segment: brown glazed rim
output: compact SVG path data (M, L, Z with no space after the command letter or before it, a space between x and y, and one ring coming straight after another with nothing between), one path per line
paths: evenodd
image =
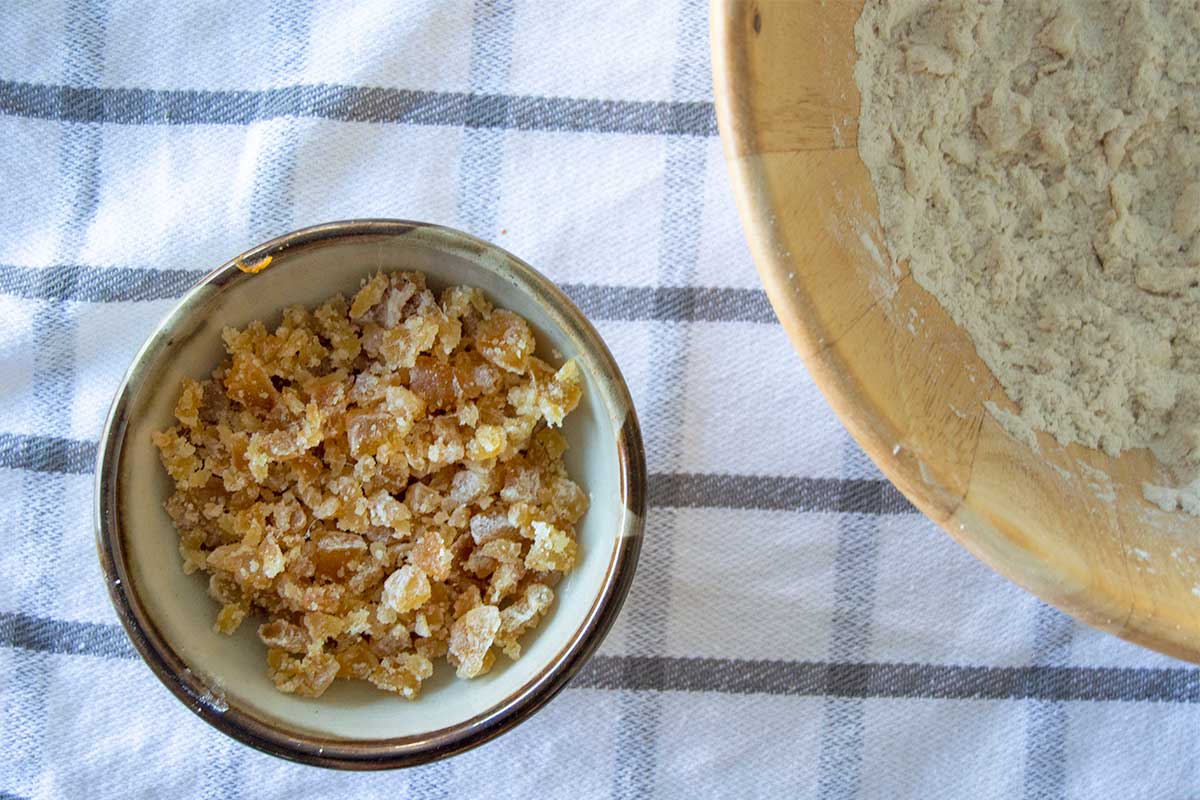
M95 520L98 555L111 600L132 643L161 682L192 711L220 731L263 752L310 765L353 770L385 769L412 766L452 756L502 734L541 708L563 688L598 647L616 619L632 581L641 544L646 498L644 448L633 403L619 368L593 326L559 288L527 264L501 248L457 230L421 222L381 219L363 219L328 223L298 230L268 241L223 264L190 289L137 353L117 392L100 441L96 477ZM603 582L582 624L545 668L500 703L459 724L413 736L357 741L325 737L279 726L230 702L225 710L214 709L210 690L171 648L147 614L127 569L117 487L130 400L154 363L172 349L179 326L216 291L254 277L238 268L290 250L326 245L350 238L408 235L418 232L453 251L498 256L506 280L536 298L556 325L598 365L597 395L613 420L623 420L618 432L617 449L623 510L620 528Z

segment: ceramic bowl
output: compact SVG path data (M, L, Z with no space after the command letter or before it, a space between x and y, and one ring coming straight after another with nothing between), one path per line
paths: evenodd
M632 579L640 546L645 504L645 466L639 427L629 394L615 361L590 323L560 290L526 264L496 246L448 228L405 221L361 220L320 225L273 239L220 266L190 290L139 351L115 398L100 446L95 507L97 546L112 602L135 647L161 681L190 709L220 730L256 748L282 757L323 766L357 769L402 767L445 757L487 741L531 715L565 686L603 639L615 619ZM318 700L277 692L267 674L264 648L249 621L232 638L213 631L216 604L206 594L206 575L183 575L175 531L162 506L172 488L151 441L151 432L170 426L181 379L206 376L224 357L220 330L262 318L270 324L287 304L315 305L336 293L353 294L362 279L380 269L422 270L433 288L464 284L481 288L492 301L527 318L536 334L539 354L555 362L575 357L585 377L585 397L565 425L569 473L590 493L591 506L579 528L579 564L559 585L553 610L523 640L525 651L517 661L500 658L491 673L471 681L460 681L443 661L416 701L408 702L362 682L338 681ZM254 275L238 268L271 256L270 266Z

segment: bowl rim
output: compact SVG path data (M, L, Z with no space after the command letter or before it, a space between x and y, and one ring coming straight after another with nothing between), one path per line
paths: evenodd
M524 261L500 247L453 228L409 220L365 218L324 223L283 234L251 248L208 273L183 295L140 347L118 387L100 438L95 472L94 523L97 552L111 602L134 647L161 682L194 713L225 734L256 749L289 760L322 767L363 770L409 767L446 758L491 740L535 713L561 691L598 647L614 623L632 583L643 536L646 500L646 473L643 443L633 401L617 364L593 325L559 288ZM541 302L555 325L597 361L599 396L613 420L624 419L617 431L617 458L623 511L606 573L585 619L548 664L514 692L491 707L459 723L420 734L382 739L346 740L278 727L230 703L215 700L210 689L168 644L151 619L129 579L118 500L118 476L131 398L156 360L168 351L174 331L197 305L230 283L250 278L244 267L286 251L366 236L401 236L419 232L440 245L498 257L500 270L509 281Z
M842 156L861 165L853 127L859 113L857 86L836 99L849 103L847 121L840 126L846 141L835 139L832 111L814 128L797 125L761 87L782 85L764 72L783 50L765 45L764 24L777 32L811 28L811 20L797 21L811 6L782 0L709 0L709 29L716 116L725 161L742 229L766 294L793 347L840 422L895 488L960 546L999 575L1084 624L1179 659L1200 663L1196 630L1178 621L1195 617L1184 609L1173 619L1164 612L1160 594L1145 588L1153 584L1133 579L1126 549L1124 581L1095 581L1083 562L1046 557L1022 528L988 512L970 480L965 491L942 494L931 489L911 451L893 449L900 439L878 403L862 402L862 384L838 346L838 337L815 311L822 305L804 278L811 275L814 259L794 247L786 223L799 212L794 208L783 210L773 199L787 185L776 173L788 159L837 162ZM865 0L853 0L820 19L859 18ZM794 140L813 131L830 132L829 142L796 147ZM813 93L813 108L833 107L833 98ZM840 63L830 51L823 54L822 63ZM806 192L801 196L821 199L820 193ZM819 38L829 33L813 28Z

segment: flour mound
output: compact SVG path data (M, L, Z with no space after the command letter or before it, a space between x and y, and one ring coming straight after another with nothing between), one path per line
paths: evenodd
M1110 454L1149 445L1183 482L1200 474L1200 122L1200 5L1161 0L869 0L855 29L859 58L854 74L862 95L859 148L874 183L889 249L972 337L978 352L1019 408L1019 424L1051 434L1060 442L1101 448Z

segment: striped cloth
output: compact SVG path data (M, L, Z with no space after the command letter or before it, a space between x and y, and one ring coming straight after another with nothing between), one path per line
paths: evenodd
M681 797L1150 798L1200 795L1200 675L1190 667L1097 633L1044 606L973 561L895 492L843 431L804 372L760 291L732 204L712 111L705 4L700 0L576 2L234 2L40 0L5 4L0 30L0 355L0 576L0 793L4 797ZM594 320L624 369L646 426L651 507L639 575L614 633L569 689L525 725L485 747L429 767L375 775L340 774L286 763L241 746L210 729L158 684L116 624L98 572L91 534L92 459L106 407L137 346L196 276L254 243L306 224L367 215L438 221L501 243L560 282Z

